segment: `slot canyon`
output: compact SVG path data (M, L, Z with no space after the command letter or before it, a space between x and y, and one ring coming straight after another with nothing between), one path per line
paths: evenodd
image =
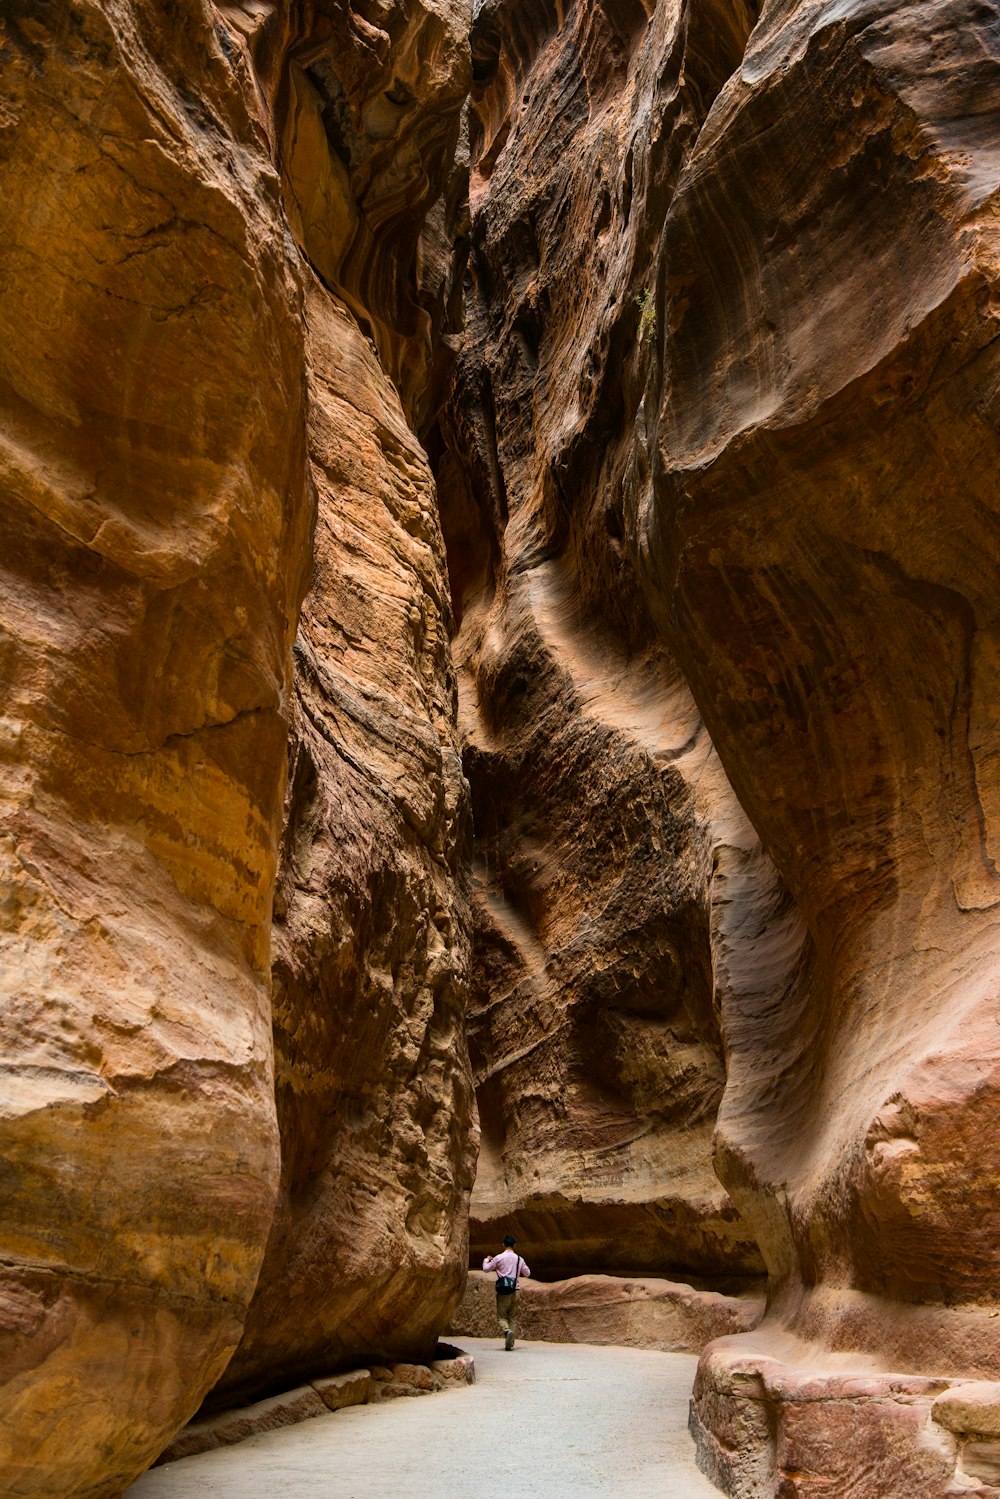
M1000 0L0 0L0 888L0 1493L12 1499L118 1499L191 1419L369 1363L427 1362L487 1282L477 1265L512 1231L558 1321L571 1286L610 1327L640 1280L679 1305L669 1345L700 1354L690 1422L699 1467L733 1499L963 1499L1000 1495L1000 326Z

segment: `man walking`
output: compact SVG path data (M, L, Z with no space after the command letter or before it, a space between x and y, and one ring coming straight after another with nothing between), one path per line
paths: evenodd
M517 1284L520 1274L530 1278L531 1272L525 1261L515 1253L515 1238L509 1234L504 1237L502 1251L495 1256L487 1256L482 1265L485 1271L494 1270L497 1276L496 1289L496 1309L498 1322L505 1339L504 1345L507 1352L514 1348L517 1304Z

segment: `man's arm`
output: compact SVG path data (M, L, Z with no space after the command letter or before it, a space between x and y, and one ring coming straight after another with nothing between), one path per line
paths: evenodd
M521 1272L524 1277L529 1278L531 1277L531 1271L526 1262L522 1258L521 1263Z
M483 1270L488 1271L492 1270L494 1266L494 1257L488 1255L483 1262Z

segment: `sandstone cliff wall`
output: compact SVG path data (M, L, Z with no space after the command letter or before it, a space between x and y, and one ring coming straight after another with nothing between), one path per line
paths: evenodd
M991 1458L960 1432L985 1431L931 1418L931 1402L947 1378L998 1372L993 1138L996 1117L997 6L914 2L482 6L474 30L472 353L464 361L449 420L448 483L441 486L460 602L457 651L480 846L474 1039L486 1147L473 1213L486 1225L536 1203L569 1246L583 1209L561 1192L557 1142L574 1133L585 1163L615 1164L607 1186L621 1207L660 1139L667 1160L711 1126L725 1065L714 1160L771 1277L769 1314L760 1333L716 1345L698 1387L697 1424L707 1466L735 1494L942 1494L988 1481ZM633 1009L602 944L616 919L614 953L629 953L659 1006L607 1029L608 1002ZM663 1099L678 1097L666 1059L695 1040L687 1120L664 1118ZM642 777L656 768L671 816L661 827L643 810ZM633 777L628 820L613 821L608 764ZM589 995L616 977L582 1043ZM656 1250L689 1252L658 1222ZM649 891L667 892L661 942ZM636 1089L637 1057L655 1086Z
M330 6L297 14L300 30L279 30L280 13L253 27L239 20L248 56L268 92L288 220L308 265L304 328L309 399L308 452L318 509L311 582L295 644L295 698L273 944L274 1035L282 1172L274 1223L242 1342L211 1401L224 1404L310 1374L371 1360L429 1356L463 1288L476 1133L464 1020L468 983L468 795L458 752L447 577L433 478L413 429L437 400L447 369L449 312L466 200L464 173L457 162L460 115L469 80L467 8L445 1L415 5Z
M988 1493L998 1470L997 1167L997 222L1000 5L985 0L577 0L362 0L276 5L15 0L0 16L0 431L4 703L2 736L0 1467L11 1495L111 1498L156 1454L216 1381L219 1401L367 1358L426 1354L461 1290L476 1129L462 1016L466 1006L483 1141L471 1223L476 1253L513 1225L543 1275L593 1269L770 1281L763 1327L709 1348L696 1385L694 1423L706 1469L735 1495Z
M776 1016L734 1003L725 1016L731 1077L720 1120L719 1168L762 1246L773 1280L773 1318L812 1347L857 1349L885 1366L933 1374L998 1373L996 1192L998 883L996 866L997 236L999 54L995 6L880 4L769 7L692 154L669 213L660 284L664 369L655 507L645 530L653 592L724 761L809 930L808 960ZM897 1492L941 1493L954 1474L954 1442L931 1465L909 1432L892 1461ZM805 1423L800 1447L777 1460L844 1482L845 1459ZM740 224L739 252L708 225Z
M462 857L469 817L457 755L443 550L428 467L412 431L438 398L463 188L455 151L469 68L463 7L428 5L162 6L84 0L61 8L17 3L0 16L0 174L3 190L0 388L3 546L3 1083L0 1104L5 1209L0 1247L0 1487L16 1496L116 1496L200 1403L246 1332L228 1387L283 1383L292 1369L325 1371L364 1352L426 1353L460 1292L475 1134L462 1022L467 945Z
M296 642L296 702L274 939L276 1089L283 1165L278 1211L241 1345L216 1395L220 1400L311 1371L380 1358L429 1356L463 1287L467 1250L467 1207L475 1166L474 1104L464 1031L468 957L467 913L468 797L457 748L444 561L431 474L371 346L350 315L314 284L306 308L311 372L310 453L319 499L314 575Z
M279 184L251 119L252 99L221 53L210 7L192 4L181 13L80 4L71 8L17 7L4 11L0 355L4 643L2 1081L0 1135L4 1174L0 1462L7 1494L114 1494L152 1458L222 1370L239 1334L270 1224L279 1167L270 1042L269 920L281 818L292 638L308 571L312 502L306 478L300 291L293 251L281 228Z
M482 1148L472 1211L472 1249L480 1253L511 1223L544 1275L598 1269L705 1277L745 1276L763 1268L756 1245L712 1171L712 1137L726 1073L719 1015L730 992L772 1004L800 952L802 925L732 792L673 651L644 604L638 564L640 521L652 501L651 456L659 372L652 300L662 220L686 150L741 49L750 19L696 7L482 5L473 32L472 222L468 340L443 428L439 483L459 625L455 645L477 845L475 988L469 1027L482 1124Z

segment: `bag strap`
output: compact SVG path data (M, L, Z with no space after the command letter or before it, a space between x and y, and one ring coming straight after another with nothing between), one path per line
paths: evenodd
M523 1262L519 1255L516 1259L515 1274L513 1278L515 1282L515 1290L516 1288L516 1283L519 1277L521 1266ZM507 1279L511 1277L503 1277Z
M516 1259L515 1274L513 1278L515 1282L515 1291L516 1289L516 1284L520 1274L520 1270L523 1263L522 1259L518 1256ZM502 1277L508 1279L512 1277Z

